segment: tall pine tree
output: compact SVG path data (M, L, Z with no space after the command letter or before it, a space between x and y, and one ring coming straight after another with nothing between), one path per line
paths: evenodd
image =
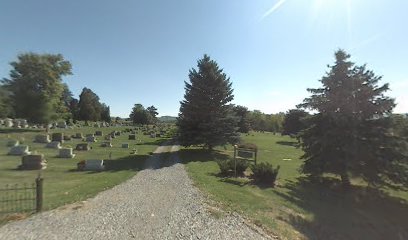
M371 185L380 184L387 182L401 183L407 180L407 158L402 153L403 144L397 137L392 134L390 114L395 105L394 100L384 95L388 89L388 84L379 85L380 77L375 75L372 71L366 70L365 66L356 66L349 61L350 55L340 49L335 54L336 60L335 65L331 67L329 72L320 80L323 86L316 89L307 89L312 95L303 102L299 107L308 108L318 113L308 119L308 128L300 134L304 152L303 159L305 160L302 171L313 176L318 176L324 173L332 173L340 176L345 187L349 185L351 176L361 177Z
M190 83L185 82L185 92L184 99L181 103L180 111L177 124L179 128L179 141L184 146L199 145L203 145L211 150L215 146L230 143L235 143L238 139L237 127L238 119L233 112L232 106L228 104L234 99L233 93L232 84L223 71L214 60L211 60L209 56L205 55L197 64L198 70L194 69L190 70L189 75Z

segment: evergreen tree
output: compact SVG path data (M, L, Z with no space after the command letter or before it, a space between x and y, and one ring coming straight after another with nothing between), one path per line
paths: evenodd
M10 72L10 77L3 80L4 85L11 95L10 98L14 112L16 117L21 118L26 118L28 121L36 123L48 123L61 117L64 112L62 108L64 105L61 99L64 90L64 86L62 82L62 77L71 74L71 64L64 59L62 55L46 54L26 53L18 55L18 60L11 63L12 69Z
M239 119L238 126L238 132L244 133L248 133L250 128L249 120L248 117L249 113L248 108L238 105L233 108L235 113Z
M180 111L177 124L179 128L179 140L181 144L185 146L198 145L202 144L211 150L214 146L221 145L228 143L234 143L238 140L239 136L237 132L237 127L238 119L234 114L232 106L228 104L234 98L230 80L219 66L215 61L211 60L209 56L205 55L202 59L197 61L198 70L194 69L190 70L189 75L190 83L185 82L185 91L184 99L181 103Z
M307 108L318 112L308 119L308 128L300 134L304 151L302 171L313 176L319 176L324 173L332 173L340 176L344 186L348 186L350 182L350 176L359 176L368 182L371 186L391 181L395 183L400 183L407 180L407 158L402 153L403 144L399 139L392 135L390 130L391 122L390 114L395 105L394 100L384 95L388 88L388 84L378 85L381 78L375 75L372 71L366 70L365 66L356 66L349 61L350 55L340 49L335 54L336 60L335 65L331 67L329 72L320 80L323 86L316 89L307 89L312 95L303 102L299 107Z
M103 103L101 105L101 120L105 122L110 123L111 121L110 111L110 107Z
M303 110L299 109L290 109L285 116L283 124L283 130L282 134L285 135L296 135L302 130L306 128L306 123L302 120L309 115L308 113Z
M145 110L149 113L148 118L148 120L149 124L153 124L157 122L157 114L158 116L157 108L152 105L152 106L149 107Z
M80 95L79 100L78 107L79 105L79 116L80 120L83 120L87 122L90 121L97 121L101 120L101 116L102 108L100 101L99 103L99 98L91 89L87 88L83 88L83 89Z

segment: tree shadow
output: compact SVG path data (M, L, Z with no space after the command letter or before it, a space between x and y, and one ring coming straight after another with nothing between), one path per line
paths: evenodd
M290 213L286 219L280 219L290 224L309 239L371 239L375 240L386 239L408 239L408 203L403 199L390 196L382 192L369 190L363 187L353 186L349 189L343 189L339 180L327 179L321 183L311 183L307 178L299 178L299 181L286 181L284 187L289 191L275 191L275 193L284 199L289 203L295 205L300 208L313 215L313 217L307 217L299 213Z
M5 129L0 129L0 133L8 134L15 133L33 132L45 132L45 129L35 129L19 128L9 128Z
M299 143L295 141L277 141L276 143L280 145L289 146L298 147L299 145Z
M157 139L153 141L147 142L139 142L135 144L138 145L153 145L158 146L156 145L161 146L170 146L172 145L172 141L171 143L170 139L164 138L159 138L161 139ZM133 140L128 140L131 141L135 141Z
M188 148L184 148L179 150L178 154L180 157L183 163L196 162L203 162L219 160L225 160L229 158L229 156L221 151L215 150L209 151L211 150L203 149L198 149L194 148L192 149Z

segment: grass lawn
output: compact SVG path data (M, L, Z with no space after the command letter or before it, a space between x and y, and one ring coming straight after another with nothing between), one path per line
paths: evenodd
M33 142L34 136L38 134L44 134L44 131L37 130L11 129L0 129L0 130L0 188L7 184L11 185L27 183L32 184L40 171L36 170L17 170L17 166L21 164L21 156L11 156L7 155L9 148L6 146L8 139L17 139L30 146L30 151L36 151L45 155L47 162L47 168L41 171L44 181L44 210L51 209L66 204L86 199L105 189L107 189L122 182L135 175L139 169L143 167L144 161L156 147L166 140L165 138L153 138L139 134L136 136L142 141L128 140L128 134L124 133L120 136L112 140L113 148L107 148L99 147L105 137L98 137L98 142L89 144L93 147L90 151L75 151L76 157L72 159L57 158L58 150L54 149L45 148L46 144L36 143ZM81 160L86 160L88 159L104 159L107 170L102 172L76 171L76 164ZM79 131L84 135L100 130L106 135L114 130L126 129L123 127L117 127L101 128L85 127L79 129L69 130L71 129L63 130L55 129L50 132L65 132L63 134L72 135ZM63 146L69 146L75 148L76 144L83 142L79 138L64 142ZM121 148L121 143L129 143L129 149ZM139 151L136 155L130 155L131 150L135 148ZM109 154L112 154L112 160L109 160Z
M270 133L251 133L251 135L242 135L243 141L258 144L258 162L268 162L281 167L278 177L278 182L275 188L256 186L248 178L228 178L219 176L219 168L214 160L232 156L233 148L220 148L211 153L197 148L188 148L180 150L180 156L183 160L190 175L198 187L208 194L225 208L240 212L256 223L263 226L283 239L368 239L372 240L389 239L408 239L408 191L384 189L380 192L368 192L361 181L354 180L352 189L346 191L341 188L338 179L328 177L322 184L312 184L298 172L301 162L302 150L295 147L296 141L286 136L274 135ZM282 159L293 159L287 162Z

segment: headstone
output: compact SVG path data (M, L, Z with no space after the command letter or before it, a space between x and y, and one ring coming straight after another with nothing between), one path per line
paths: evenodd
M51 142L50 138L48 134L44 134L46 135L36 135L35 138L35 142L40 143L49 143Z
M59 141L61 143L65 142L64 141L64 134L62 133L53 133L52 136L52 141Z
M112 147L112 143L110 142L103 142L101 145L101 147Z
M63 139L65 140L63 141L70 141L71 140L71 136L67 135L64 135Z
M13 126L13 122L12 119L8 119L10 118L4 120L4 126L7 127L12 127Z
M127 143L122 143L122 148L129 148L129 144Z
M61 148L59 151L59 156L57 157L64 158L74 158L75 156L75 154L73 154L73 149L71 148Z
M130 135L129 135L128 139L131 140L136 140L136 135L132 134Z
M93 171L103 171L105 169L104 162L103 160L86 160L85 163L84 169L82 170Z
M44 155L40 154L37 154L33 155L26 155L22 157L22 163L19 167L19 169L26 170L38 170L45 169L46 167L46 160L44 159Z
M86 142L97 142L97 141L96 137L92 136L88 136L87 138L86 136Z
M27 120L23 119L21 120L20 121L20 126L23 128L28 128L28 124Z
M103 136L103 132L101 131L96 131L95 134L95 136Z
M74 137L75 138L80 139L84 138L83 137L82 133L76 133Z
M81 151L89 151L90 149L90 147L88 143L80 143L82 144L77 144L76 146L76 150Z
M115 131L114 134L116 136L121 136L121 132L119 131Z
M60 128L65 128L63 129L67 128L67 125L65 121L61 121L57 123L57 127Z
M19 141L17 140L9 140L7 144L8 147L12 147L17 146L19 145Z
M49 143L45 146L48 148L60 149L61 147L61 143L58 141L53 141Z
M21 122L17 119L15 119L14 118L12 127L15 128L21 128L20 123Z
M112 136L110 135L106 135L105 138L105 140L110 141L112 140Z
M17 145L19 146L15 146L11 148L8 154L11 155L17 155L17 156L21 155L25 155L30 154L29 149L29 147L25 145Z
M0 125L4 125L4 120L2 119L0 119Z

